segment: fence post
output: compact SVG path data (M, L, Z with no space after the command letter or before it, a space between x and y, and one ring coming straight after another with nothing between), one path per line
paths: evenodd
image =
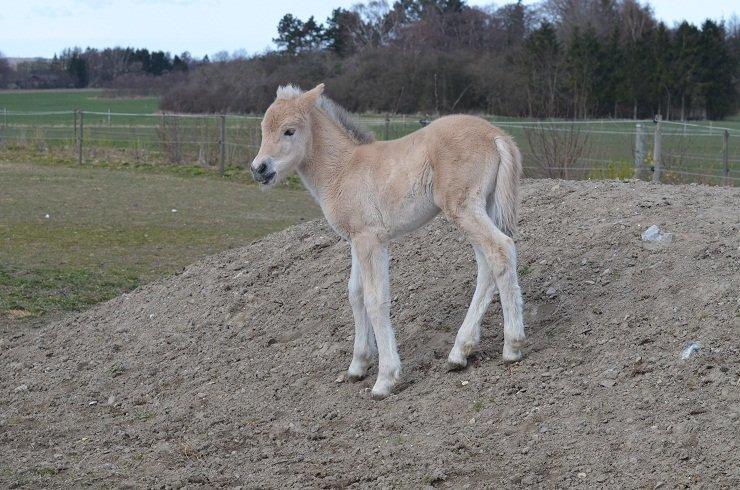
M75 146L77 144L78 136L78 114L79 110L75 109L73 114L74 116L74 142Z
M3 108L3 129L6 130L7 128L7 108Z
M661 175L662 141L662 117L659 113L655 118L656 126L654 136L653 159L654 169L653 178L653 182L659 183Z
M107 117L108 126L110 129L111 125L111 110L109 107Z
M645 133L643 129L643 125L640 123L636 123L635 142L635 146L634 161L635 165L634 174L634 178L641 179L644 174L644 165L646 153L645 150Z
M724 186L730 186L729 173L729 132L726 128L723 133L723 168Z
M83 160L83 130L84 126L83 122L84 112L81 110L79 110L79 127L77 143L78 149L78 164L82 166Z
M384 130L384 140L389 140L389 135L390 119L388 115L387 115L385 119Z
M225 155L226 133L226 116L221 114L220 119L220 138L219 142L220 146L219 165L219 171L221 176L223 176L225 171Z

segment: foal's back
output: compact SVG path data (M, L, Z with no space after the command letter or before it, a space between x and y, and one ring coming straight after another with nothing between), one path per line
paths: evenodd
M441 208L447 215L454 215L462 203L470 199L481 199L486 202L493 189L500 158L496 143L497 139L513 145L509 136L482 118L466 115L453 115L439 118L427 126L399 139L375 142L357 147L347 170L347 178L342 180L346 200L355 200L358 196L373 201L367 203L384 222L393 236L415 229L433 217Z

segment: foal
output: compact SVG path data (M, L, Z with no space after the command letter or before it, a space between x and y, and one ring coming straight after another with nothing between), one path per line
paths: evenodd
M355 322L354 353L347 375L353 381L365 377L376 349L379 357L378 375L372 391L373 398L384 398L390 394L399 377L401 365L390 319L388 244L390 240L411 232L430 220L441 211L467 234L474 247L478 271L476 291L448 358L449 366L454 369L465 368L469 356L479 345L481 320L498 286L504 319L503 358L507 361L519 361L525 336L522 317L522 299L516 271L516 252L512 237L517 225L518 183L521 167L520 151L510 137L481 118L459 115L443 117L401 139L374 142L372 134L360 127L346 111L321 94L325 85L321 84L306 93L291 85L278 88L276 99L266 112L262 124L262 140L260 150L251 165L253 176L263 187L273 187L295 171L320 206L330 226L351 245L352 264L349 282L349 296Z

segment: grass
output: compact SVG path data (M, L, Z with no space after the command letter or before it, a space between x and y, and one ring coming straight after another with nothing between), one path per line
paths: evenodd
M80 89L78 90L0 90L0 111L3 107L9 111L28 112L67 111L79 109L88 111L107 112L110 108L112 112L150 114L157 111L159 100L155 97L139 97L113 98L104 96L104 91L100 89Z
M259 191L258 187L240 181L241 177L221 178L212 172L205 173L169 172L167 168L143 171L120 166L100 167L0 163L0 266L0 326L41 322L67 311L77 311L175 271L203 256L247 244L257 238L303 220L319 216L319 211L305 192L285 186L268 193Z

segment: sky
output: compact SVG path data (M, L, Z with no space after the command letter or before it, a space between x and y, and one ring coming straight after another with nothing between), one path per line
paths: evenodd
M222 51L232 53L242 50L250 55L274 47L272 42L279 19L288 12L304 20L311 15L323 22L335 7L350 8L357 0L84 0L0 0L0 52L9 57L50 57L67 47L96 47L129 46L168 51L174 54L188 51L197 57ZM740 11L739 0L649 0L658 18L671 25L685 19L699 25L705 18L728 19ZM503 5L507 1L467 0L469 5ZM537 0L524 0L524 4L534 4Z

